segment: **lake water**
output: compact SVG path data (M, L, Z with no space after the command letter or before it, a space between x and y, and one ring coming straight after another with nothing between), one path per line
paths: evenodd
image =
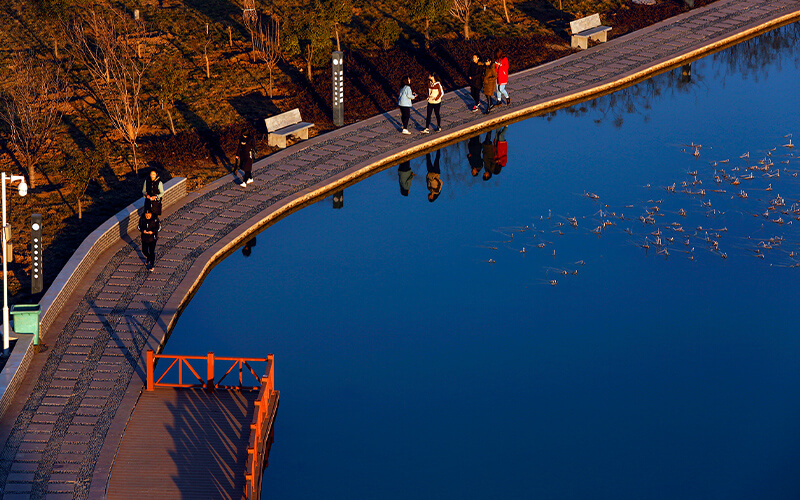
M488 180L470 174L470 160L494 148L497 131L440 151L441 195L431 204L425 180L429 167L425 156L383 171L344 191L344 208L334 211L330 197L295 213L259 234L249 258L238 251L214 268L178 322L166 348L166 353L261 356L274 352L281 403L264 490L270 499L346 498L749 499L800 498L800 343L797 302L800 275L799 160L787 134L800 132L798 83L798 25L790 25L693 63L689 78L680 68L600 99L507 127L507 166ZM400 181L409 167L415 173L407 196L401 195Z

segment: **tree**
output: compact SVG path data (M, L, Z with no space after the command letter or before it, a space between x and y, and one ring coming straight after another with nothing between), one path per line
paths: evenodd
M130 146L134 158L133 171L138 169L136 142L144 125L142 89L144 75L154 59L155 52L142 47L147 34L142 21L133 19L124 13L112 8L101 9L93 7L73 19L64 29L69 45L69 51L90 73L89 87L113 126Z
M313 82L312 66L326 60L324 49L330 45L329 30L329 19L324 16L322 6L318 1L313 10L308 10L293 17L295 21L288 27L286 36L287 48L290 53L299 52L303 54L307 67L307 78Z
M430 36L430 27L431 23L446 13L449 4L449 0L412 0L407 3L407 7L414 19L423 20L425 26L424 31L425 49L429 48Z
M12 148L28 174L30 187L35 187L36 183L35 167L50 149L63 113L63 106L68 100L70 95L61 72L56 64L46 61L39 61L29 55L16 54L12 59L12 69L4 89L6 104L0 117L9 127Z
M340 33L341 25L349 23L352 19L353 15L353 5L352 0L329 0L325 6L325 11L328 17L334 31L336 41L337 51L341 51L340 38Z
M452 4L449 13L463 24L463 33L466 40L470 40L470 29L469 25L472 8L472 0L452 0Z
M171 132L174 136L176 133L172 112L176 100L180 99L186 91L188 87L188 73L182 65L176 63L176 58L166 60L156 73L156 83L155 94L158 100L159 106L166 112Z
M269 73L269 94L271 99L273 96L273 72L282 56L281 51L281 27L280 23L268 16L257 16L256 21L248 24L248 30L250 31L253 50L253 60L262 59L267 66Z
M78 209L78 218L82 219L83 200L86 192L91 181L96 179L99 174L101 166L108 160L108 151L104 150L90 149L84 149L74 156L67 154L65 156L61 174L66 181L72 186L72 190L75 197Z

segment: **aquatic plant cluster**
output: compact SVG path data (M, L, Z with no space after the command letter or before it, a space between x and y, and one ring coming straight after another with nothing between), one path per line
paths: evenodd
M800 267L800 185L798 181L800 154L795 153L792 134L786 134L778 145L765 149L747 151L731 158L717 156L712 147L693 143L679 145L680 152L688 155L685 175L671 184L662 186L647 184L642 187L644 195L639 200L620 206L605 204L602 195L587 191L574 194L590 201L596 211L587 215L555 214L551 211L528 224L494 229L506 239L484 242L480 247L493 253L481 262L495 264L508 251L525 256L529 254L548 256L556 265L542 265L542 275L535 283L557 286L568 277L577 276L580 267L594 260L588 255L580 260L557 261L563 238L571 232L599 238L620 238L620 242L639 248L645 256L665 259L680 258L696 261L708 257L734 261L761 261L770 266L791 268Z

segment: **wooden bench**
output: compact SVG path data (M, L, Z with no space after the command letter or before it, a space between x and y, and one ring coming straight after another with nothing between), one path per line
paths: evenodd
M302 121L299 109L296 108L291 110L265 119L266 128L268 133L268 145L286 149L287 141L287 137L292 136L296 136L302 139L308 139L308 129L314 126L314 124Z
M593 40L599 42L607 42L607 32L613 28L606 26L601 26L600 14L595 14L570 22L571 38L571 48L577 48L588 49L588 40Z

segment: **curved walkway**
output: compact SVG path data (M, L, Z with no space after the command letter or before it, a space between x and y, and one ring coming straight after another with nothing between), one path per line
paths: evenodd
M509 87L513 103L485 116L469 112L467 91L450 92L443 101L444 132L427 135L400 136L398 113L384 114L301 143L256 163L254 184L242 189L229 176L186 198L184 203L164 215L155 273L145 271L136 236L132 245L121 241L99 260L95 270L84 278L60 316L45 333L45 341L52 346L47 353L36 356L18 396L0 422L0 490L5 498L103 498L115 452L143 385L142 352L160 346L183 305L215 261L257 229L335 186L341 186L368 172L481 129L605 92L765 30L800 18L800 0L720 0L715 3L579 53L511 76ZM425 117L416 110L411 116L422 129Z

